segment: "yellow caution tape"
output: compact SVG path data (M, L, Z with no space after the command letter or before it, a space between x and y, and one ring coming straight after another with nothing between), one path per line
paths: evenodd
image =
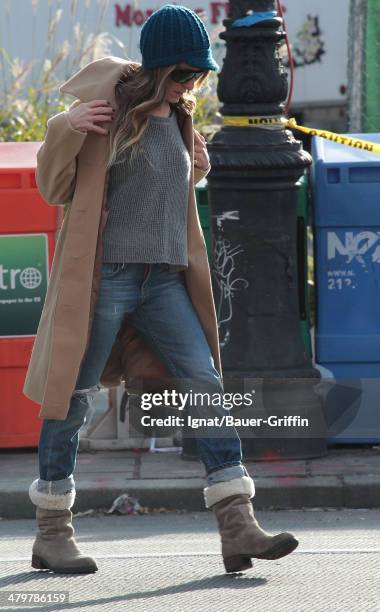
M277 124L292 128L313 136L318 136L337 143L375 153L380 153L380 144L335 133L329 131L305 127L297 124L295 118L290 118L275 116L223 116L223 124L228 126L243 127L262 127L266 125Z
M282 123L282 117L276 116L223 116L223 124L226 125L237 126L235 127L250 126L254 127L261 126L271 124L278 124Z

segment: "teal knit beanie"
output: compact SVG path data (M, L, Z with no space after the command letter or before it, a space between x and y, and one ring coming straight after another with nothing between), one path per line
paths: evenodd
M209 36L202 21L195 12L188 8L180 5L166 4L150 15L142 26L139 45L142 56L142 63L145 68L150 69L162 66L172 65L183 62L203 70L219 70L219 66L212 57Z

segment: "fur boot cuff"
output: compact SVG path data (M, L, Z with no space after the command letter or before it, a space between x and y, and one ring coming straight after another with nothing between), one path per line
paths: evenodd
M70 490L63 494L54 494L42 492L37 490L38 478L31 483L29 490L29 496L33 504L41 508L49 510L59 510L70 509L74 503L76 494L75 489Z
M215 504L222 500L232 496L241 494L248 495L251 499L255 494L255 489L253 479L247 476L242 476L244 477L234 479L227 481L214 484L204 489L204 496L206 508L210 508Z

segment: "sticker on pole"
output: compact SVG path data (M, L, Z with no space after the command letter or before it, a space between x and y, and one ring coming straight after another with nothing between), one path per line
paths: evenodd
M27 234L13 235L0 235L0 337L35 336L41 315L47 288L48 274L48 238L46 234Z

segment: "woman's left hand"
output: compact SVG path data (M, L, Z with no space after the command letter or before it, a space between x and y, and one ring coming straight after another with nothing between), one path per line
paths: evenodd
M198 131L194 129L194 166L199 169L205 171L209 166L210 162L206 146L206 140Z

